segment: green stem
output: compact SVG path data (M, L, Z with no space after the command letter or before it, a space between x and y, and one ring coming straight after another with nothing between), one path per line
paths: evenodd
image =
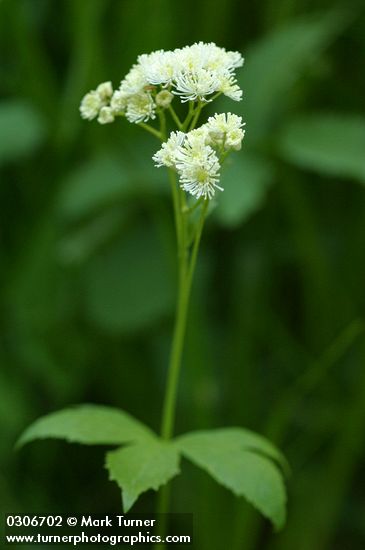
M190 264L189 269L187 275L189 290L190 291L195 270L197 257L199 249L200 242L205 220L208 207L209 203L209 199L205 199L203 203L202 208L201 214L197 228L194 242L190 260Z
M197 256L202 232L208 204L208 199L203 204L199 222L197 228L190 259L188 262L185 246L183 250L180 249L180 271L177 310L171 352L168 373L168 377L162 419L161 436L165 439L172 438L175 417L177 389L181 363L181 359L185 335L187 315L192 282L195 269Z
M187 116L183 123L182 128L183 131L186 132L189 126L190 121L194 114L194 102L190 101L192 102L189 102L189 108Z
M204 197L199 198L201 199L196 200L192 207L188 207L187 205L184 211L187 215L189 215L194 212L197 208L199 208L204 201L205 201Z
M169 105L168 109L171 115L179 130L183 130L183 124L180 120L178 116L175 111L171 105Z
M180 191L177 185L175 172L171 169L168 170L173 203L175 224L176 235L177 239L178 255L179 267L179 279L180 281L182 271L181 266L185 252L184 239L184 218L182 214L181 198Z
M194 129L199 118L203 105L202 103L199 103L194 114L189 130L190 131Z
M182 231L182 238L179 244L178 240L179 258L179 278L177 307L173 337L168 371L168 375L162 415L161 434L162 438L166 440L171 439L173 433L175 421L177 396L178 384L181 367L181 362L185 336L188 310L192 285L200 242L209 201L205 200L202 206L200 218L197 227L190 257L189 257L185 238L186 232L186 221L183 213L180 209L177 213L180 220L179 225ZM158 514L164 514L168 513L170 497L170 488L166 484L159 493L158 508ZM164 538L166 531L166 516L161 518L160 524L159 535ZM155 546L161 548L161 546L157 545Z
M160 133L159 131L161 141L166 141L166 119L165 114L163 110L160 110L158 114L160 122Z
M162 135L159 131L145 123L141 122L137 124L160 140L162 140Z
M188 311L192 285L200 242L209 202L206 198L201 206L201 214L196 229L191 253L189 257L189 244L187 240L187 219L189 211L186 205L185 194L177 185L175 172L169 168L169 176L172 193L177 240L178 254L178 272L179 270L177 305L173 335L163 407L161 427L161 437L166 440L172 439L175 421L178 386L186 329ZM166 515L169 509L170 497L170 487L165 484L158 496L158 513L162 514L158 533L163 541L166 534L167 526ZM192 104L190 104L187 118L182 125L172 107L169 111L180 129L186 130L191 120L190 130L194 128L198 120L202 107L200 103L195 111ZM164 114L160 114L160 132L154 131L160 139L165 140L166 123ZM156 544L156 548L161 548L160 544ZM152 130L145 124L147 130Z
M202 104L202 108L203 108L216 99L221 95L222 95L223 92L218 92L212 96L209 101L210 102L204 102L206 103Z

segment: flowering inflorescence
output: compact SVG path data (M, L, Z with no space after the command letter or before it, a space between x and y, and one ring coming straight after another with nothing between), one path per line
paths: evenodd
M239 150L244 134L242 118L229 112L228 114L216 114L208 119L207 123L187 133L179 132L172 132L167 142L162 144L161 149L152 157L157 167L164 166L175 169L179 175L181 187L196 197L212 198L216 189L223 190L218 184L220 167L220 162L230 150Z
M113 91L111 82L105 82L87 94L82 100L80 108L81 116L89 120L95 119L102 124L111 123L119 116L124 116L129 122L140 124L162 139L166 139L161 126L160 132L145 124L158 116L164 121L164 110L169 110L178 126L178 131L172 133L153 158L157 166L165 166L178 172L181 188L197 197L212 198L216 189L223 189L218 185L221 163L229 151L240 149L244 134L242 119L234 114L216 114L199 128L195 127L203 106L222 94L236 101L242 100L242 92L236 81L235 70L243 65L243 58L239 52L228 51L211 43L199 43L170 51L159 50L148 54L140 55L136 63L122 81L118 89ZM175 96L183 103L189 103L189 112L184 123L180 121L171 105Z

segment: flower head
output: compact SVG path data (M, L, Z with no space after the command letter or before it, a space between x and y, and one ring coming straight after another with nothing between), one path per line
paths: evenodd
M128 101L128 96L120 90L116 90L113 94L113 95L110 102L110 106L112 110L115 115L119 114L123 114L126 108Z
M242 118L232 113L224 113L216 114L208 119L208 122L187 133L179 132L172 132L169 138L155 154L153 158L157 167L165 166L174 169L178 174L181 188L198 198L202 197L211 199L217 189L223 191L223 187L219 186L220 158L224 158L228 151L240 149L242 140L244 136Z
M205 127L200 128L192 131L187 134L183 143L175 153L175 165L180 177L180 184L182 188L197 198L204 197L212 198L217 188L223 190L218 186L220 165L219 160L213 148L206 144L207 133Z
M215 72L216 74L228 70L231 72L243 65L243 58L239 52L228 52L223 48L219 47L214 43L207 43L199 42L183 48L175 50L174 52L178 57L181 65L185 70L194 72L196 69L203 68Z
M106 102L109 101L113 93L113 90L112 83L109 81L101 83L97 86L96 91L101 99Z
M172 93L180 96L182 102L193 101L198 100L203 101L209 101L206 97L217 91L219 84L219 80L216 74L212 71L202 68L200 68L192 72L182 72L176 76L174 86L175 88Z
M162 90L156 95L155 102L156 100L156 105L161 107L163 108L167 108L171 103L173 99L173 95L167 90Z
M86 94L83 98L81 102L80 109L81 117L88 120L91 120L97 117L101 108L103 103L98 93L94 90Z
M112 122L116 116L124 115L128 121L138 124L155 118L156 111L168 108L174 96L179 97L182 103L199 101L204 103L212 100L213 94L223 94L238 102L243 96L235 77L235 70L243 64L243 58L239 52L228 51L212 43L197 42L191 45L173 50L159 50L138 56L137 61L123 79L114 94L111 82L103 82L83 98L80 108L81 116L86 119L91 120L95 118L101 123ZM103 110L100 116L101 108L108 108Z
M185 134L182 132L171 132L169 139L164 143L162 145L161 149L155 153L156 154L152 157L157 167L165 166L168 167L175 167L176 161L176 154L179 150L185 139Z
M186 148L184 153L180 157L177 163L177 167L180 177L180 183L182 188L194 196L198 199L202 197L211 199L214 195L216 189L223 190L218 184L219 180L219 176L220 164L217 156L214 150L209 146L205 146L198 150L195 148Z
M81 102L80 109L81 117L88 120L91 120L98 117L100 111L103 107L107 105L113 93L112 83L108 81L109 82L104 82L98 85L97 89L91 91L84 96Z
M219 84L218 91L231 99L235 101L241 101L243 93L237 83L235 76L227 71L221 73L219 80Z
M100 110L99 114L98 119L97 119L100 124L106 124L114 122L114 114L112 108L108 106L103 106Z
M242 118L229 112L227 113L216 114L212 117L209 117L208 121L205 126L208 136L207 141L214 147L221 147L227 150L233 149L238 151L241 147L241 145L244 134Z
M125 115L128 121L136 123L144 122L150 119L155 119L155 104L150 94L146 92L140 92L140 93L132 95L127 102Z
M165 166L175 169L179 175L180 187L197 198L204 197L209 199L213 197L216 189L223 189L218 185L220 165L218 157L212 147L206 144L207 134L204 124L202 127L185 134L181 132L172 132L166 143L163 143L161 149L152 157L158 167Z
M148 82L153 85L160 85L167 86L173 79L178 69L176 61L176 55L171 51L158 50L149 54L144 54L139 56L138 61L140 67L147 81Z
M145 73L143 69L139 64L134 64L129 72L121 82L120 86L119 91L127 97L129 97L142 92L144 88L148 83Z

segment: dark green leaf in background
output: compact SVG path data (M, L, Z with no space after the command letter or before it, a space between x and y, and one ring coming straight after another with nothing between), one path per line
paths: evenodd
M106 243L110 242L113 236L117 235L124 223L126 223L132 210L127 208L126 205L119 204L94 216L77 227L71 227L65 235L60 240L58 244L58 258L64 265L82 264L88 259L100 248Z
M58 199L58 210L61 216L67 219L73 220L89 214L97 210L101 207L111 204L122 197L129 191L132 184L131 178L125 163L121 159L111 155L102 154L76 168L63 183L63 187Z
M126 201L129 197L155 195L169 190L166 174L154 168L150 150L146 153L141 145L133 154L132 165L127 160L130 156L127 151L124 155L109 153L102 153L76 167L63 181L57 204L58 213L66 221L73 221L96 212L103 207L114 205L118 201ZM123 119L119 124L128 124Z
M245 139L248 144L255 143L266 137L267 133L272 130L273 125L288 108L288 95L296 83L310 65L328 45L344 26L344 13L334 12L295 20L267 35L245 52L246 62L243 69L238 75L238 81L244 92L243 102L239 105L247 125L247 135ZM229 109L233 109L231 104Z
M10 161L14 161L26 155L33 153L42 142L45 137L46 133L45 121L38 111L31 104L20 99L16 100L1 101L0 106L0 164Z
M228 160L222 171L222 183L224 190L218 197L219 205L215 212L217 219L223 226L234 227L247 220L255 211L261 207L265 199L266 193L274 178L273 170L267 159L249 152L245 151Z
M174 304L174 288L173 277L163 245L154 229L143 226L124 235L122 239L116 241L104 251L90 261L85 277L85 304L87 312L94 323L102 329L112 332L132 332L150 325L172 311Z
M348 177L355 179L365 184L365 118L357 115L317 113L303 115L292 120L283 129L278 139L278 150L284 159L301 167L331 176Z

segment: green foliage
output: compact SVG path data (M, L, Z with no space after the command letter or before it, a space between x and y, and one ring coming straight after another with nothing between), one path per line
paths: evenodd
M313 113L300 116L292 120L283 129L278 141L278 148L283 158L301 167L316 171L330 176L349 177L365 183L365 118L355 115L347 115L319 113Z
M179 447L184 455L197 465L205 470L217 481L239 496L243 496L265 516L272 521L276 529L282 528L285 522L285 505L286 499L285 488L280 470L268 457L284 462L279 452L267 441L256 434L237 428L225 429L191 433L181 437L178 441Z
M271 141L276 145L277 139L276 127L280 127L283 117L288 111L295 86L322 52L343 28L347 20L344 13L334 11L323 15L298 18L274 30L246 51L244 69L238 73L238 81L244 92L244 101L236 107L236 112L242 109L242 114L246 124L246 135L244 141L244 150L239 158L235 157L231 163L227 162L222 173L222 181L225 191L219 198L219 206L215 218L224 226L235 227L244 222L263 205L268 187L274 182L275 178L273 167L268 158L256 147L263 141ZM227 99L221 100L223 109L231 110L232 106Z
M193 448L195 444L208 448L214 443L217 447L221 447L227 450L237 451L244 450L261 454L272 460L286 472L290 470L287 462L280 451L269 441L265 438L254 432L240 427L234 427L232 428L223 428L206 431L199 431L186 434L177 438L177 444L184 451Z
M311 153L310 165L289 155L282 141L296 120L331 113L339 120L364 119L364 71L365 23L359 0L337 0L338 9L352 14L352 21L327 11L334 3L278 0L256 3L216 0L180 3L163 0L104 1L2 0L0 4L0 60L1 114L8 105L12 121L4 125L0 119L0 432L0 507L2 511L65 510L104 512L114 505L115 487L105 482L105 470L96 467L99 452L73 445L66 456L52 445L41 444L20 455L13 453L14 440L31 419L51 410L82 402L120 403L157 428L171 325L154 316L143 328L137 322L130 332L100 326L91 315L86 292L89 267L125 241L138 225L145 233L157 227L159 248L170 242L174 235L168 184L161 170L153 169L151 156L159 146L150 135L143 138L139 129L122 122L106 127L81 121L78 110L80 95L110 77L116 87L139 53L206 40L242 52L246 61L238 75L245 94L241 103L220 99L211 108L241 114L247 125L242 151L222 171L223 188L203 236L204 254L200 259L189 317L183 382L179 398L179 434L196 427L247 425L273 439L284 450L294 472L290 480L290 513L285 529L273 537L254 509L209 481L203 470L182 464L184 473L174 481L174 509L195 512L194 536L199 550L309 550L365 548L364 493L365 358L364 339L360 336L335 352L339 339L356 319L365 319L364 279L365 194L361 184L363 149L342 172L345 144L323 162L323 142L320 169ZM258 185L262 198L248 216L235 204L246 203L245 178L240 175L240 195L229 194L230 170L252 156L273 168L274 184ZM23 140L31 126L24 116L13 118L13 105L26 105L43 127L33 145L23 150ZM145 512L148 500L141 499L132 510ZM311 131L310 142L315 144L317 131ZM66 458L72 463L72 471L64 466ZM140 255L147 252L140 238ZM149 25L140 24L147 12ZM357 152L361 137L351 146ZM222 207L230 213L222 220Z
M37 439L54 438L90 445L110 445L127 444L127 446L106 453L106 465L111 480L116 481L122 491L124 512L128 512L141 494L151 489L156 491L179 473L179 463L181 454L205 470L217 481L229 489L237 496L243 496L274 524L276 529L281 529L285 521L285 488L280 468L287 469L286 461L278 450L266 439L251 431L240 428L229 428L189 433L170 441L161 440L147 427L123 411L96 405L83 405L57 412L39 419L25 431L18 442L18 447Z
M62 189L58 201L58 210L63 217L70 220L79 218L98 210L101 207L111 204L117 200L122 198L131 188L131 181L126 167L121 159L108 154L104 154L94 158L83 165L74 170L63 183ZM99 185L102 180L103 184Z
M216 209L216 218L223 225L229 227L234 227L244 222L262 205L269 187L273 182L274 178L272 167L266 158L246 152L236 158L228 160L222 172L222 180L224 187L224 191L219 197L219 208Z
M241 107L244 111L245 119L247 123L247 143L252 144L262 139L288 108L288 95L308 67L317 59L319 54L343 27L344 23L344 14L336 12L316 16L312 16L292 21L268 34L245 52L246 61L244 70L240 72L238 80L244 91L244 100Z
M99 255L90 261L85 278L85 288L86 308L90 318L95 324L105 330L116 333L121 332L131 332L144 328L164 316L172 312L174 304L174 285L168 259L154 231L146 231L142 228L138 228L125 235L122 241L115 241Z
M177 448L171 443L156 439L146 441L142 441L133 445L107 453L106 458L106 466L110 475L110 479L116 481L122 490L123 507L125 512L128 512L139 496L147 490L152 489L156 491L179 473L179 454Z
M121 227L128 222L129 217L129 213L124 205L116 205L116 206L91 217L91 219L83 221L83 223L69 228L63 237L58 240L58 258L64 265L73 265L77 264L82 265L95 254L99 251L100 248L111 241L119 232Z
M18 447L37 439L54 438L90 445L101 444L99 445L119 444L148 439L153 435L148 428L125 412L120 410L98 405L81 405L68 409L58 411L41 418L32 424L22 435L17 444Z
M14 100L2 101L0 104L0 165L9 161L14 161L24 156L33 153L40 145L45 137L46 132L44 120L37 110L28 102L20 100Z
M152 160L144 158L142 162L135 161L135 166L130 166L126 158L122 158L116 153L106 152L96 156L74 169L63 182L57 201L57 210L61 217L67 221L74 221L93 214L101 209L137 196L160 194L162 185L167 188L166 182L162 180L158 171L152 170L153 166ZM146 168L148 162L148 173Z

